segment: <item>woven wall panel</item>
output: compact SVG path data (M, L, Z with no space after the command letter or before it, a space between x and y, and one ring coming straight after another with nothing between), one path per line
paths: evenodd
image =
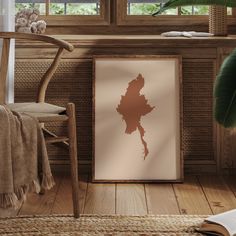
M185 160L214 160L213 125L212 111L213 101L212 92L213 88L214 68L214 61L206 60L203 61L199 60L193 60L189 61L184 61L183 64L183 135L182 139L183 151Z
M212 107L212 92L214 73L214 61L208 60L191 60L192 61L184 60L183 63L183 130L182 140L183 152L185 160L214 160L213 145L213 130ZM87 60L71 59L62 61L52 81L49 86L47 94L47 102L63 106L70 101L74 102L76 106L77 118L77 126L78 144L79 158L82 160L91 160L92 152L92 60ZM16 73L15 92L16 102L31 101L35 96L39 78L49 66L50 60L28 60L18 59L16 63ZM64 160L68 158L68 154L66 150L60 147L50 146L48 148L51 160ZM51 123L48 127L52 131L62 135L66 132L65 125L58 123Z
M53 104L64 106L70 101L75 103L76 107L77 120L78 148L81 159L91 159L92 145L92 82L91 84L92 65L91 61L82 60L62 60L59 67L56 72L53 79L49 85L46 97L46 101ZM38 82L41 76L48 68L51 60L24 60L18 59L16 62L15 99L16 102L34 101L37 90ZM63 160L68 158L68 153L66 149L53 145L49 145L48 149L51 160L56 160L58 159ZM59 135L63 135L67 132L65 124L59 123L51 123L46 126L52 131Z

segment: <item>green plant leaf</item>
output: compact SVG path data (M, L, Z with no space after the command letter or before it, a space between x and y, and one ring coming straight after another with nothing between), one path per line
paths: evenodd
M225 127L236 127L236 48L225 60L221 67L221 68L215 82L214 91L214 99L215 97L214 106L214 116L217 122L218 122Z
M170 0L164 4L159 11L156 12L152 15L154 16L160 14L166 10L171 8L175 8L180 6L195 5L220 5L230 7L236 7L236 0Z

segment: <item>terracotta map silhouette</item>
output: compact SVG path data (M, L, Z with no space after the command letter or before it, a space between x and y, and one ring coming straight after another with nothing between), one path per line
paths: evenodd
M146 115L152 111L155 107L156 106L152 107L148 104L148 100L147 100L144 95L140 94L140 90L144 87L145 82L143 77L140 73L137 78L133 80L128 83L128 87L124 96L123 94L121 97L120 103L116 109L119 114L121 114L123 119L126 123L126 128L125 133L130 134L137 130L139 131L142 143L144 147L144 161L147 156L149 152L147 144L145 140L144 139L145 129L142 127L141 122L141 117Z

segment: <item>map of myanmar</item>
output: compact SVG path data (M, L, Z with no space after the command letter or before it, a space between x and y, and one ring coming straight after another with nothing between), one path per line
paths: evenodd
M138 129L138 130L140 134L141 141L144 147L144 161L148 155L149 152L147 143L144 139L145 130L141 123L141 117L146 115L152 111L155 107L156 106L152 107L148 104L148 101L143 94L140 94L141 89L143 88L145 83L144 78L141 74L139 74L136 79L133 80L128 83L128 87L127 87L125 95L122 95L121 98L120 103L116 109L119 114L122 115L123 120L126 122L126 126L125 133L127 134L131 134Z

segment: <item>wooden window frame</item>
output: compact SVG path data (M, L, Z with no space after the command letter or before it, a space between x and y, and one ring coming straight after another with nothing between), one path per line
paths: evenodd
M110 0L100 0L100 15L50 15L49 12L49 0L45 0L46 8L46 15L39 17L42 19L46 21L48 26L55 26L53 27L60 26L68 26L87 25L109 25L110 23Z
M162 15L154 17L152 16L144 15L146 16L132 15L127 15L127 0L116 0L116 6L117 12L116 10L117 25L124 26L133 26L150 25L161 26L165 25L170 26L176 25L175 26L181 25L179 26L187 25L185 26L194 25L207 25L208 23L208 16L206 15ZM232 15L228 16L228 25L232 25L236 23L236 9L233 9Z

